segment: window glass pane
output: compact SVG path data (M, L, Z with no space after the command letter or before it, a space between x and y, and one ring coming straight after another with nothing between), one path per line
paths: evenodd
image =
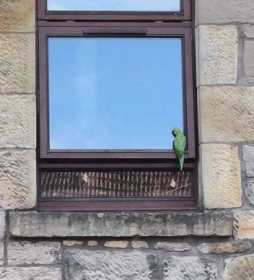
M48 10L71 11L180 11L180 0L47 0Z
M174 127L183 128L182 71L181 38L110 38L83 38L49 38L49 111L50 133L50 149L169 149L172 145L171 131Z

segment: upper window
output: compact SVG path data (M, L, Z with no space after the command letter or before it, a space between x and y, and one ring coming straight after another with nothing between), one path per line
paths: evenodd
M39 67L38 71L39 99L39 206L55 209L103 210L147 210L194 207L196 203L196 167L195 108L193 70L191 0L130 0L120 1L116 0L90 1L43 0L38 2L38 41ZM173 141L172 129L180 128L187 138L184 169L180 171L178 162L172 145Z

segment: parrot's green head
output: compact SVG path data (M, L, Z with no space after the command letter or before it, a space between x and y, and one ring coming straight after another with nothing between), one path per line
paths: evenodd
M179 135L182 135L182 133L181 129L177 128L174 128L172 131L173 136L175 137Z

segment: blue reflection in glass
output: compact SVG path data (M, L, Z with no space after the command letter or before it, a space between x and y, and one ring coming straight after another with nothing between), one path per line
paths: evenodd
M49 50L49 109L50 131L50 149L169 149L172 145L171 129L175 127L183 128L182 75L181 39L175 38L49 38L48 46Z
M180 11L180 0L47 0L48 10L71 11Z

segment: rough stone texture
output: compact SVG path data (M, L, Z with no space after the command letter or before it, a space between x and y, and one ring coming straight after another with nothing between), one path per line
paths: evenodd
M220 242L208 243L202 243L202 244L198 246L199 251L200 251L204 254L229 254L246 252L248 250L252 248L252 246L251 242L246 240L242 240L242 241Z
M254 25L248 24L246 24L242 26L243 30L245 36L249 38L254 38Z
M3 239L5 236L6 227L5 216L5 211L0 210L0 240L4 240Z
M144 249L149 248L149 246L147 242L145 241L137 240L135 240L131 242L131 244L132 248L137 249Z
M192 248L192 246L187 243L181 242L183 243L169 242L157 242L154 247L156 249L161 249L166 251L175 252L179 252L190 251Z
M241 191L240 162L238 154L238 149L237 147L225 144L206 144L201 146L202 172L202 182L204 202L204 207L208 209L219 208L232 208L241 206Z
M35 148L36 144L36 109L35 96L29 95L1 95L0 110L0 147L18 147Z
M235 212L234 217L235 218L234 223L234 234L237 239L254 239L254 210L248 210L246 211L242 210L244 211L239 211Z
M95 240L89 240L87 243L88 246L90 247L94 247L98 245L98 242Z
M4 263L4 243L2 242L0 242L0 265L3 265Z
M8 255L8 264L11 265L38 264L36 265L45 264L57 264L60 260L60 247L61 249L60 243L56 242L39 242L33 243L24 241L22 242L9 242L7 249Z
M245 165L245 170L247 177L254 177L254 146L248 145L244 145L243 148L243 158Z
M211 0L213 1L207 0L197 0L196 10L197 16L197 22L201 24L206 23L213 23L211 24L220 23L224 23L239 22L243 23L250 22L254 23L254 17L253 19L254 9L254 5L253 1L247 0Z
M72 247L73 246L79 246L84 245L84 242L83 241L69 240L64 240L63 243L64 246Z
M104 244L105 247L114 248L127 248L129 244L129 242L127 241L106 241Z
M252 178L253 179L248 179L246 185L244 189L246 197L249 203L253 205L254 207L254 179Z
M247 80L250 81L254 81L254 41L245 41L244 46L244 68Z
M245 256L241 256L234 259L229 260L227 263L225 270L224 276L223 280L253 280L254 278L254 255L247 255Z
M18 151L10 151L2 150L0 153L0 206L7 209L17 209L31 208L35 206L36 200L36 166L35 151L30 150Z
M66 252L65 269L65 280L77 280L81 279L92 280L96 279L113 280L125 279L132 280L148 280L152 279L175 280L183 280L187 279L192 280L209 280L217 279L217 270L215 264L212 262L203 261L196 257L171 257L168 253L158 255L153 253L137 251L128 252L124 251L116 251L112 252L104 251L95 251L72 249Z
M2 267L1 269L0 267L0 279L3 280L54 280L61 280L61 269L52 267L53 268L41 267L10 267L6 268Z
M35 31L35 0L4 0L0 1L0 32L31 32Z
M200 87L199 92L199 106L200 128L200 140L202 143L207 142L215 142L219 141L224 142L229 142L252 141L254 133L254 112L253 108L254 100L254 87L242 87L220 86L218 87Z
M235 26L214 26L211 25L207 26L198 26L198 35L199 41L198 50L199 72L198 76L200 85L221 84L235 84L237 77L238 46L238 37L237 30Z
M231 214L223 212L190 212L152 213L67 213L45 212L22 212L10 211L10 225L9 227L11 236L26 237L90 237L109 237L162 236L231 236L233 229L233 223Z
M34 93L35 91L35 36L34 34L21 34L15 33L9 34L5 33L0 35L0 93L16 92L17 93Z

